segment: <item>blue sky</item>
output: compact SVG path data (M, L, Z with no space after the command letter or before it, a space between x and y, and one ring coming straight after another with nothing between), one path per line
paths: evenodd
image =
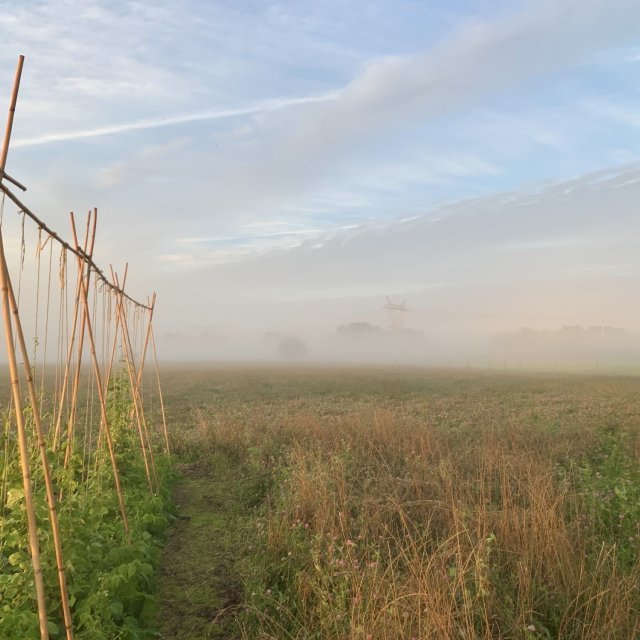
M192 276L246 268L275 251L287 255L311 254L334 239L372 231L383 234L410 217L429 216L450 202L489 198L504 192L522 193L606 169L625 171L639 160L640 3L634 0L501 0L257 2L108 2L93 0L0 2L0 82L7 96L18 52L27 57L8 170L31 188L26 200L57 228L65 228L67 211L98 205L102 211L100 251L111 261L130 260L133 286L143 287L159 273L182 291ZM283 285L286 300L306 299L310 292ZM334 282L319 285L318 296L339 294ZM361 291L378 295L373 282ZM455 236L466 240L464 224ZM391 286L400 291L401 273Z

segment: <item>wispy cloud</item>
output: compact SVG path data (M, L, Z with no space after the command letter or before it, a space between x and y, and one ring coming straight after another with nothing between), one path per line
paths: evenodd
M253 104L233 108L204 111L193 113L137 120L132 122L109 125L74 131L67 131L43 134L27 138L18 138L12 143L12 147L26 147L51 143L76 140L121 134L134 131L146 130L191 123L267 113L293 107L336 100L340 92L334 91L315 95L296 97L281 97L260 101Z
M541 0L525 4L525 9L497 19L473 22L442 40L440 44L419 53L374 57L334 99L300 111L292 118L276 120L254 137L249 163L244 156L238 161L228 155L208 199L218 211L232 212L236 220L260 212L276 215L290 204L297 208L308 205L317 193L329 187L357 193L366 205L371 201L371 185L362 186L362 179L393 165L401 170L387 173L376 185L385 185L389 191L413 193L427 185L453 187L465 181L497 178L504 167L492 160L490 147L481 142L471 153L478 156L475 163L466 162L464 168L436 164L433 172L411 166L416 147L431 150L450 157L456 153L450 144L456 133L450 122L516 89L537 99L537 88L544 78L556 78L590 62L601 52L633 42L640 27L640 5L634 0ZM528 148L537 147L565 152L567 134L559 138L543 123L536 131L516 132L518 139L531 138ZM453 130L449 141L442 141L442 151L433 143L439 126ZM513 146L515 141L505 135L506 144ZM376 188L376 206L381 202ZM419 130L425 137L414 135Z
M385 227L366 227L325 236L319 244L300 243L287 250L272 251L259 258L259 251L251 247L254 260L193 275L196 280L218 282L221 290L228 286L230 291L247 288L277 297L296 296L303 290L308 297L322 298L327 287L348 292L372 290L382 298L387 291L407 292L411 287L426 290L436 283L442 295L460 306L481 304L473 290L483 291L501 305L501 314L518 304L530 314L535 307L527 300L537 282L546 286L547 298L537 302L550 305L561 298L558 289L565 285L568 289L573 285L593 289L584 302L597 321L597 313L620 314L625 311L625 296L631 292L618 288L614 293L607 290L623 274L630 274L629 287L636 281L640 268L636 247L629 240L629 231L638 228L634 205L640 192L640 165L636 164L613 172L599 172L583 176L571 181L454 203L404 222L396 222ZM231 256L211 253L201 263L209 259L209 264L229 262ZM599 305L608 296L615 300L616 308L604 312ZM511 287L513 299L499 298L505 285ZM470 299L457 299L462 295L469 295Z

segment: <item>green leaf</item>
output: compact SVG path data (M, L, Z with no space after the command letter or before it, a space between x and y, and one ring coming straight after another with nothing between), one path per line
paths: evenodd
M21 551L17 551L9 556L8 560L10 565L17 566L23 563L28 560L27 554Z
M10 489L7 493L7 506L12 508L19 503L23 501L24 497L24 492L23 488L15 487Z

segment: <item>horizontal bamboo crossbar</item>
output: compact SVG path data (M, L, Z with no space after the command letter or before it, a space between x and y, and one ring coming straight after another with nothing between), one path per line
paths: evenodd
M133 298L105 276L103 270L100 269L90 256L79 247L73 247L68 242L63 239L36 215L5 185L0 178L0 191L6 195L18 208L20 211L30 218L38 225L39 229L44 230L52 239L56 241L62 246L77 256L89 266L99 280L114 291L123 296L137 306L144 309L151 310L152 306L141 303ZM3 177L7 178L6 173Z

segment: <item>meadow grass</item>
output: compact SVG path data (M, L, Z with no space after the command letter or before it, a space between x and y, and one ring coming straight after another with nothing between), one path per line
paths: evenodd
M224 456L245 469L245 521L235 532L237 571L244 581L244 603L234 611L238 632L247 638L345 639L508 638L640 638L640 448L638 379L626 377L498 374L410 369L305 369L228 367L223 369L173 370L165 374L174 433L174 450L185 460Z

